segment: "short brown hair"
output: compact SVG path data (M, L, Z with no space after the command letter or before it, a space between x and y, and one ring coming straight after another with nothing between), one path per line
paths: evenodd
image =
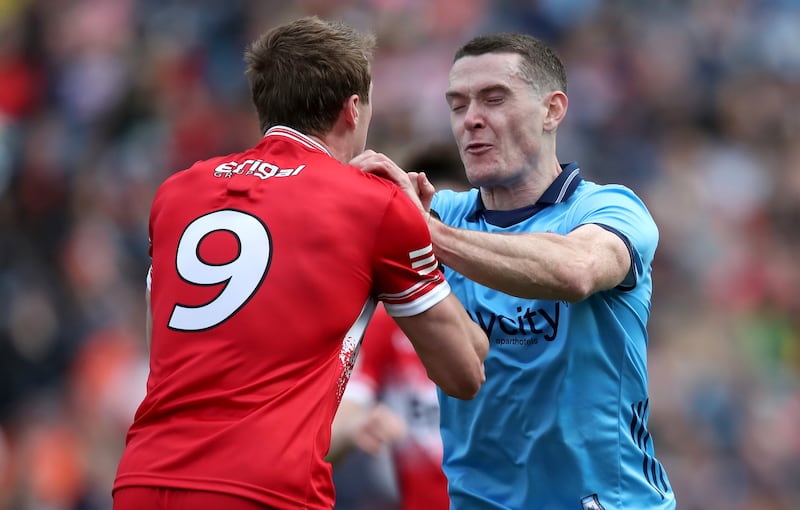
M346 99L355 93L368 105L370 85L372 80L370 63L375 46L375 35L368 33L360 33L343 23L326 21L313 15L271 29L254 41L245 52L246 74L250 84L252 99L257 111L262 132L276 125L286 125L307 134L325 134L332 128Z
M525 79L533 86L545 92L557 90L567 93L567 81L565 69L562 62L552 49L542 41L530 35L517 33L499 33L475 37L457 51L454 58L454 62L465 56L476 56L491 53L515 53L522 56L521 71Z

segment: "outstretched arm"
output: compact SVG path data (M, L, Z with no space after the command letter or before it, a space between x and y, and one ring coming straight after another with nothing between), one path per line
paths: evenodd
M454 228L436 220L431 220L429 211L434 189L424 174L404 171L385 155L371 151L366 151L351 161L352 165L393 181L426 213L436 255L442 263L477 283L516 296L533 299L550 299L576 302L596 292L612 288L620 284L630 270L631 262L627 247L620 237L599 226L591 224L584 225L565 235L549 233L514 234L489 233Z
M435 220L429 223L435 251L441 262L470 279L483 285L522 298L562 300L573 302L579 301L596 292L615 287L623 281L632 264L627 247L620 237L597 225L591 224L584 225L565 235L550 233L511 234L489 233L454 228Z

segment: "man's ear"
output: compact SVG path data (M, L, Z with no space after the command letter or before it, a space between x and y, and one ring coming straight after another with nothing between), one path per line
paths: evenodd
M544 97L545 105L547 108L547 112L544 119L543 127L546 132L554 132L565 116L568 108L568 99L565 93L558 91L554 91Z
M343 119L349 127L354 129L357 125L360 113L358 107L360 103L360 99L357 94L353 94L345 100L342 111Z

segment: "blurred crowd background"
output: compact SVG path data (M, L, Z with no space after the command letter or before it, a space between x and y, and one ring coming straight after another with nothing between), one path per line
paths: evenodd
M656 257L649 354L652 428L657 454L666 466L682 510L787 510L800 508L800 108L800 3L796 0L338 0L0 0L0 510L103 510L111 508L110 489L128 425L144 390L147 368L144 340L144 283L148 263L147 213L156 188L167 176L204 157L237 151L254 144L260 135L243 74L243 47L263 30L307 13L339 19L378 33L379 46L374 65L374 120L367 146L400 160L430 141L452 144L444 92L453 51L471 36L488 31L527 31L553 44L568 67L570 107L559 134L559 159L580 161L585 179L627 184L645 199L660 227L661 241Z

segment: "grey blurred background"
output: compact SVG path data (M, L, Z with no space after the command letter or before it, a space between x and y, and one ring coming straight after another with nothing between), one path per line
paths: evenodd
M376 31L380 43L374 66L374 120L367 146L400 160L432 140L452 144L443 92L454 50L471 36L488 31L525 30L553 44L568 67L570 107L558 136L561 162L578 160L587 179L627 184L645 199L661 230L661 242L656 255L649 355L652 429L657 454L666 466L682 510L786 510L800 508L800 91L800 3L796 0L534 0L308 0L292 2L244 0L0 0L0 510L110 510L110 490L126 431L144 389L147 372L143 335L148 211L156 187L172 173L210 155L234 152L254 144L260 135L243 74L242 53L247 42L273 25L312 13Z

